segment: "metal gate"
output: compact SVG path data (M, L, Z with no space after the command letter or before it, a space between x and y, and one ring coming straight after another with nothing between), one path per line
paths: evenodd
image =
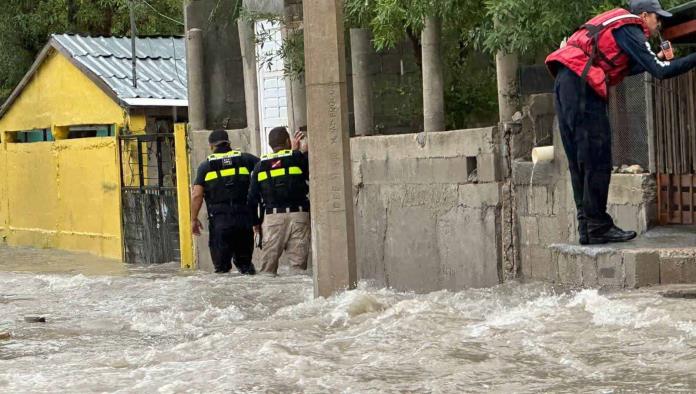
M167 133L160 134L124 135L119 137L120 158L121 164L122 223L123 229L124 259L127 263L152 264L180 261L180 248L179 244L174 135Z
M692 71L677 78L656 82L655 89L655 111L656 157L658 193L658 208L659 220L661 224L696 224L696 73Z

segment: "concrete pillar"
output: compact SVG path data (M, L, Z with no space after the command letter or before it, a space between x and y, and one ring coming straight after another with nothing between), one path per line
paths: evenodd
M431 17L426 20L425 27L422 34L423 90L424 128L425 132L445 131L445 126L444 81L443 72L443 64L441 56L441 22L439 18Z
M306 79L308 106L308 135L311 154L310 167L310 181L312 212L312 254L314 265L315 295L327 297L338 291L355 288L357 278L355 241L352 193L352 181L349 132L343 7L344 0L304 0Z
M296 131L303 126L307 126L307 105L305 81L304 75L295 75L286 77L286 94L288 105L288 115L289 127L292 132ZM283 37L287 38L297 34L302 34L302 27L303 13L301 0L284 0L284 18L285 28L283 32Z
M260 133L260 122L257 67L256 50L254 23L248 21L238 20L241 50L243 62L244 81L246 105L247 121L247 125L250 135L250 152L256 155L260 155L262 151Z
M513 116L520 108L519 98L518 75L518 70L519 62L517 54L509 54L501 51L496 54L497 80L499 108L499 118L501 123L512 121Z
M206 129L242 129L247 128L243 65L241 52L238 25L236 22L238 7L241 3L237 1L203 0L184 0L186 32L199 28L202 32L202 39L204 91L206 115Z
M201 29L194 28L188 31L186 35L186 47L188 82L188 111L189 123L192 130L197 131L206 129L205 85L204 68L203 34Z
M352 69L353 95L355 126L355 131L356 135L363 136L372 135L374 131L373 85L372 85L375 72L374 66L376 60L374 51L371 42L371 35L369 29L359 29L355 28L350 30Z

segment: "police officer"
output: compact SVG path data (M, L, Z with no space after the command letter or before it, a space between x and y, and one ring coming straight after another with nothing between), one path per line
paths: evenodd
M630 11L619 8L600 14L583 25L568 39L566 44L548 56L546 63L555 80L555 103L562 140L569 162L569 170L577 209L580 244L597 244L628 241L636 237L636 232L622 230L615 226L612 218L607 212L607 200L612 168L611 133L607 109L608 86L618 85L626 76L646 72L659 79L670 78L686 72L696 66L696 53L670 62L664 59L664 53L654 54L647 40L650 36L658 34L661 18L672 17L670 13L663 10L658 0L631 0Z
M262 156L253 173L248 197L250 206L260 206L261 217L257 217L254 229L258 236L262 238L261 247L261 273L276 275L281 254L285 252L291 266L296 269L306 270L310 244L310 221L308 192L309 170L307 153L299 151L301 141L304 137L304 133L298 132L292 142L286 127L276 127L269 132L269 144L274 153Z
M201 224L198 217L204 199L208 210L209 228L209 247L216 274L230 272L232 260L241 274L252 275L256 273L252 260L254 244L252 209L247 205L247 194L249 189L251 173L259 160L255 155L232 150L226 130L215 130L209 136L209 143L212 154L199 166L192 194L192 209L193 233L200 236Z

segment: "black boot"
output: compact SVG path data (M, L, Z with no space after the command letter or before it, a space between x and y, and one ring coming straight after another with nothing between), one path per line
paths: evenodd
M588 240L588 244L602 244L620 242L624 242L629 241L637 237L637 233L634 231L625 231L613 225L611 228L603 233L597 235L595 234L589 234Z
M583 220L582 219L579 223L578 227L579 241L580 245L588 245L589 243L589 238L588 231L587 222Z
M252 264L250 264L250 265L244 268L239 270L241 275L247 275L251 276L256 274L255 266Z

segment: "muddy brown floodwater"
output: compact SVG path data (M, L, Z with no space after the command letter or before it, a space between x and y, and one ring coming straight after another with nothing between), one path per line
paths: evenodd
M364 281L358 289L329 299L314 299L309 276L247 277L180 272L175 265L152 267L131 267L84 255L53 251L0 248L0 332L10 332L11 339L0 340L0 392L13 393L43 392L119 392L123 393L238 392L372 393L391 392L446 393L477 392L696 392L696 300L667 299L650 290L604 294L595 290L562 291L543 284L507 284L495 288L419 295L377 288ZM43 316L47 323L25 323L24 316Z

